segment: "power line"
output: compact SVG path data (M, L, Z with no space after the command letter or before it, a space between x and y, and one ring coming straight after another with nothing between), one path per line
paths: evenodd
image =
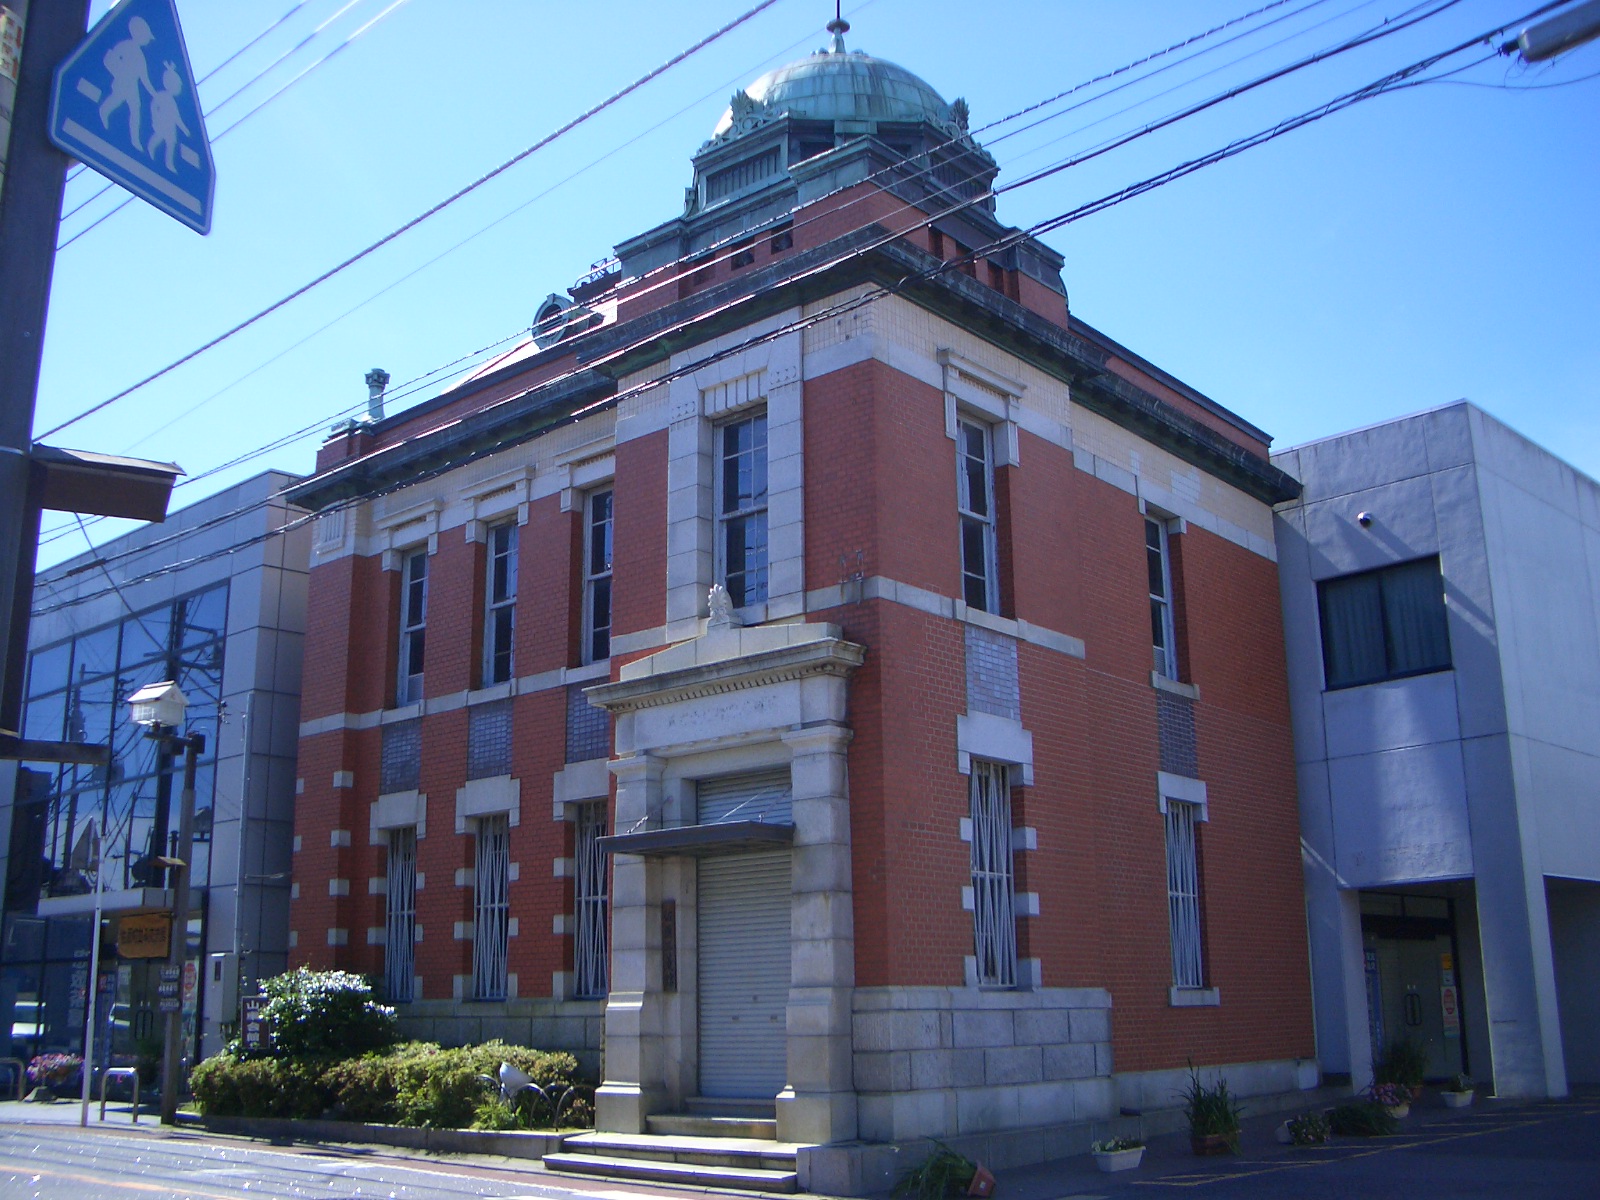
M1246 83L1218 94L1206 100L1179 110L1160 121L1150 123L1123 136L1083 154L1064 159L1048 168L1003 187L991 190L955 206L950 211L959 211L973 206L1001 192L1014 190L1064 170L1068 167L1101 155L1157 130L1168 126L1178 121L1214 106L1225 100L1244 93L1279 78L1360 46L1366 45L1381 38L1413 26L1455 5L1460 0L1446 0L1421 16L1411 17L1422 5L1418 5L1405 11L1400 18L1388 20L1340 43L1300 59L1274 71L1258 77ZM693 258L698 262L718 262L721 258L707 258L705 250L693 255L683 255L673 262L655 270L650 273L659 275ZM644 295L661 287L671 285L676 279L676 275L659 281L635 292L633 298ZM886 235L873 244L875 246L902 236L911 229L894 232ZM743 238L743 234L731 236L718 245L724 247L731 247ZM941 213L929 217L919 224L911 227L913 229L925 227L945 213ZM909 203L903 203L890 216L917 207ZM818 214L805 220L815 220L824 215L835 216L841 210L835 209L826 214ZM992 128L1013 118L1005 117L983 128ZM1019 112L1024 113L1037 110L1038 105L1031 105ZM1314 7L1322 0L1316 0L1299 11L1308 11L1310 7ZM1180 47L1192 43L1195 39L1191 38L1175 45ZM993 245L1008 245L1015 244L1015 240L1009 241L1000 242ZM1066 95L1079 89L1075 88L1058 95ZM1146 56L1145 62L1159 55ZM1163 66L1156 73L1169 69ZM825 269L830 263L816 269ZM1111 75L1122 73L1120 69ZM1227 28L1226 24L1216 28ZM933 169L931 165L924 171ZM247 454L246 458L255 456ZM1257 10L1258 13L1267 10ZM729 249L730 254L734 251Z
M774 5L779 0L761 0L755 6L531 145L525 149L363 249L236 325L142 379L39 435L49 437L104 409L194 359L327 281L424 222L677 65Z
M208 140L213 144L218 142L346 48L409 0L392 0L388 7L357 29L321 58L310 64L247 112ZM311 41L335 20L361 1L350 0L346 4L293 47L207 112L207 117L218 111ZM128 195L102 215L57 245L58 252L71 245L133 202L134 197ZM115 185L109 183L61 216L63 220L73 215L101 196L114 189Z
M694 106L699 101L694 101L674 114L643 131L625 143L562 179L537 195L523 202L513 209L395 281L331 321L326 323L224 387L168 422L166 428L182 417L191 414L261 369L280 359L289 352L324 332L365 305L472 240L577 176L626 146L641 139L651 131L664 125ZM1134 61L1106 72L1046 99L1030 104L1019 110L981 126L968 136L973 136L998 127L1098 83L1120 76L1140 66L1145 65L1202 41L1218 33L1288 4L1292 0L1273 0L1273 2L1252 10L1204 31L1172 43L1160 50L1149 53ZM177 486L186 486L228 467L234 466L289 444L308 434L327 421L336 420L358 410L362 406L358 403L340 410L330 416L315 422L293 435L276 439L255 450L187 479ZM1198 57L1279 22L1319 6L1327 0L1311 0L1311 2L1289 14L1274 19L1253 30L1246 31L1221 43L1161 67L1141 78L1148 79ZM705 258L708 251L712 253L730 246L739 240L741 235L734 235L693 255L682 255L671 263L653 270L650 274L660 275L674 266L682 264L692 257L702 262L709 261L713 262L720 261L721 257ZM1043 119L1048 120L1099 99L1103 99L1112 92L1107 92L1083 101L1079 104ZM884 174L899 171L898 166L892 166L873 173L867 181L875 179ZM638 294L646 294L658 287L668 285L672 280L664 279L659 283L643 290ZM956 143L961 138L952 138L931 149L937 151ZM43 544L47 544L68 532L65 528L44 539ZM930 158L930 165L918 171L915 175L927 175L934 169ZM837 194L857 185L853 183L836 189L828 195ZM802 218L797 227L802 226L817 218ZM867 0L867 4L859 6L857 11L870 5L875 0ZM790 50L802 43L804 38L791 45ZM902 204L900 211L913 207L909 204ZM735 78L732 83L745 76L746 72ZM714 90L701 99L714 95ZM1131 82L1120 86L1131 86ZM833 215L840 210L832 210ZM1004 136L995 141L1004 140ZM786 52L780 51L779 56Z

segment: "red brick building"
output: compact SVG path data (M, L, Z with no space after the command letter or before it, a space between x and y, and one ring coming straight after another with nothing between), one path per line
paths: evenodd
M1315 1082L1295 789L1271 511L1298 488L1269 462L1266 435L1069 314L1058 254L994 217L994 161L966 133L966 111L895 65L847 51L835 45L752 84L694 157L695 180L683 215L617 248L618 265L548 302L529 342L430 402L338 432L294 500L316 510L292 918L299 961L377 974L413 1030L453 1042L489 1037L576 1048L603 1065L600 1129L641 1134L663 1113L765 1109L778 1141L811 1145L982 1136L990 1162L1062 1152L1067 1132L1125 1109L1171 1107L1186 1061L1221 1066L1243 1094L1291 1090ZM801 1183L837 1191L875 1185L887 1161L860 1151L801 1155Z

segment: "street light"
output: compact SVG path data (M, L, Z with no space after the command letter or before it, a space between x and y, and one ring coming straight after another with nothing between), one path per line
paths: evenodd
M184 775L181 795L177 855L162 861L173 870L173 909L167 966L174 970L180 983L186 960L188 918L191 906L189 880L192 855L197 757L204 752L205 740L203 733L177 734L177 728L182 723L187 701L175 682L166 681L142 687L129 698L131 723L147 728L147 736L175 751L184 751ZM182 1013L180 1002L166 1011L161 1090L161 1123L175 1125L179 1084Z

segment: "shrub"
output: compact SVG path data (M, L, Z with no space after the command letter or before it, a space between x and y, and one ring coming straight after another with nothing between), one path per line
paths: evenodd
M1329 1115L1329 1122L1332 1132L1341 1136L1385 1136L1395 1133L1398 1128L1398 1122L1383 1105L1368 1101L1354 1101L1335 1107Z
M551 1104L540 1105L525 1096L514 1109L499 1100L497 1087L487 1086L482 1077L496 1078L501 1062L510 1062L556 1098L573 1086L575 1094L561 1113L564 1126L592 1124L593 1086L577 1079L577 1061L571 1053L539 1051L493 1041L478 1046L444 1049L433 1043L408 1043L347 1058L245 1058L230 1050L198 1065L190 1080L202 1112L209 1115L255 1116L306 1119L330 1116L353 1121L447 1128L530 1128L551 1123Z
M914 1197L918 1200L940 1200L947 1196L960 1194L966 1191L975 1176L977 1168L976 1163L934 1139L935 1150L923 1162L907 1171L895 1185L894 1195L898 1197Z
M314 1058L356 1054L389 1046L399 1040L394 1010L375 1002L370 985L362 977L341 971L316 971L302 967L264 982L261 989L269 999L262 1012L272 1032L267 1050L249 1053L237 1046L231 1048L238 1057Z
M1182 1095L1186 1106L1191 1135L1195 1137L1218 1135L1227 1138L1230 1145L1236 1150L1240 1130L1241 1106L1230 1091L1226 1079L1219 1076L1215 1085L1209 1086L1202 1081L1191 1061L1190 1066L1190 1080Z

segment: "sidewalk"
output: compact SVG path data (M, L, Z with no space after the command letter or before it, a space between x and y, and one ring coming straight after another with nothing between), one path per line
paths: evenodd
M81 1102L76 1099L42 1103L11 1100L0 1101L0 1124L31 1124L76 1125L80 1122ZM88 1126L100 1126L134 1127L132 1104L126 1100L108 1099L104 1123L100 1119L100 1104L97 1097L89 1105ZM159 1126L159 1101L153 1102L149 1097L141 1097L137 1127Z

